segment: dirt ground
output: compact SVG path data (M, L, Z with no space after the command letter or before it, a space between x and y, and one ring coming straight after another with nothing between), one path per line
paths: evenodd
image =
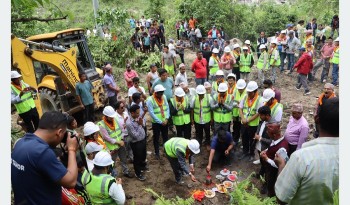
M189 178L185 184L190 184L191 188L186 185L177 185L169 163L164 155L162 147L160 148L161 158L159 161L154 158L154 152L152 138L152 130L150 130L150 118L147 122L148 130L147 150L148 152L147 159L151 172L146 173L146 181L142 182L134 178L128 178L122 177L123 181L123 187L126 194L132 198L127 200L127 204L147 205L151 204L155 201L150 193L144 191L144 188L150 188L166 197L174 197L178 196L184 198L188 198L195 190L207 188L204 184L206 175L205 167L206 167L209 155L209 151L206 150L204 146L201 151L195 158L195 175L199 182L192 183ZM295 88L297 74L295 72L290 77L286 74L278 72L276 86L281 91L282 95L281 102L284 107L282 126L282 132L283 134L290 116L290 109L293 103L300 102L304 105L304 116L309 123L310 129L310 133L309 137L312 138L313 126L313 112L316 99L322 91L323 84L316 82L310 84L311 91L311 95L307 96L303 96L303 89L297 91ZM222 167L213 165L211 173L214 182L219 183L214 177L224 168L239 172L238 181L245 179L250 173L259 171L260 165L255 165L251 162L245 160L241 161L235 159L230 167ZM194 58L196 57L194 52L187 50L185 52L185 61L188 68L187 73L189 80L190 87L195 87L194 78L194 73L190 72L190 67ZM217 193L213 199L204 199L201 203L197 202L195 204L229 204L229 197L223 194ZM257 71L255 67L251 74L251 80L257 80ZM253 182L257 188L261 188L261 182L254 178ZM17 114L12 114L12 123L16 124ZM141 74L141 81L145 83L145 74ZM320 78L321 68L315 77ZM133 165L129 163L129 169L133 171ZM194 128L192 128L192 137L195 137ZM175 136L169 130L169 137ZM122 78L117 84L124 83ZM119 173L121 173L121 167L118 165ZM238 153L242 149L238 147ZM262 89L258 90L262 93Z

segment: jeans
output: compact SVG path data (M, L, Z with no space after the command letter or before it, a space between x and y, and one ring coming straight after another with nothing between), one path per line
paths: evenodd
M324 61L324 65L321 75L321 82L323 82L323 80L327 80L329 72L330 66L330 64L329 59L325 59Z
M131 138L127 135L128 136L124 136L124 139L125 145L124 145L126 149L127 155L127 159L133 160L134 156L133 157L133 153L130 143L131 145Z
M230 164L232 160L234 155L233 150L232 148L227 156L226 154L225 156L225 150L216 150L214 154L213 159L212 161L216 163L223 163Z
M180 54L182 53L177 54L179 55L182 63L186 63L184 61L184 53Z
M172 168L173 172L174 173L176 182L180 182L182 177L182 171L183 171L179 162L177 158L174 158L170 157L166 154L166 156L169 161ZM163 152L167 153L165 151Z
M133 152L134 158L133 163L135 174L138 176L140 176L141 172L141 170L145 170L146 166L146 157L147 153L146 148L146 139L144 139L142 140L137 142L133 142L130 144Z
M214 135L217 134L220 128L224 129L226 131L230 132L230 122L226 123L220 122L222 123L214 122Z
M307 75L303 74L300 74L299 72L297 79L297 88L300 89L302 85L304 87L305 93L309 92L309 88L307 82Z
M338 85L338 81L339 69L339 64L335 64L333 63L332 78L333 78L332 83L334 85Z
M260 82L260 86L261 84L262 86L265 79L266 74L267 75L268 70L258 69L258 78Z
M293 54L287 54L288 64L288 70L291 71L293 70L293 67L295 63L295 55Z
M160 134L162 134L163 144L168 140L168 125L163 126L162 124L154 123L152 123L153 135L153 143L156 155L159 156L159 140Z
M273 83L274 85L277 77L276 73L277 67L275 66L271 66L271 72L270 79Z
M84 114L84 124L88 121L94 122L94 103L93 103L89 105L85 105Z
M154 52L155 51L154 48L156 44L158 48L161 53L162 49L159 41L157 37L153 37L155 38L151 38L151 51Z
M205 81L206 83L206 78L195 78L195 81L197 86L200 85L204 85Z
M177 132L177 137L182 137L188 139L192 138L191 137L191 124L189 123L187 124L182 125L178 126L180 125L175 125Z
M19 115L22 119L26 127L28 133L34 133L38 127L39 121L39 115L37 111L36 107L35 107L24 113L19 114Z
M240 72L240 78L246 80L244 81L249 82L250 72Z
M206 145L210 145L210 122L203 124L201 124L195 123L195 127L196 139L199 143L201 146L202 144L203 138L204 134L203 136L203 131L204 129L205 137L205 143Z
M121 163L122 169L123 174L127 174L129 173L129 169L127 165L126 149L125 146L122 146L117 149L112 151L111 152L112 160L115 161L116 161L116 158L119 157Z
M280 62L281 60L280 71L282 72L284 69L284 62L287 54L282 52L280 52Z
M257 126L242 126L241 129L242 137L243 153L250 154L248 155L254 156L255 145L255 141L253 138L256 132L257 128Z

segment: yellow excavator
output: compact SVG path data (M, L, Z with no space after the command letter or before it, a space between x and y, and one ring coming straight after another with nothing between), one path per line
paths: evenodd
M25 83L39 90L35 99L36 106L40 116L45 112L50 111L59 111L73 114L82 110L77 99L76 92L76 83L79 82L79 73L85 73L88 80L94 85L93 94L95 105L95 109L105 106L106 98L103 83L103 71L95 66L92 56L87 44L87 40L84 34L84 29L78 28L74 28L56 32L32 36L26 39L21 39L12 34L11 36L12 70L16 70L20 72Z

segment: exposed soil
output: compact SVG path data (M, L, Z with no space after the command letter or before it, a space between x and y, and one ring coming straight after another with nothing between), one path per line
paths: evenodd
M200 154L195 157L196 162L195 167L195 175L199 182L192 183L190 179L186 180L186 185L176 185L173 173L169 163L166 158L161 147L161 160L155 160L153 153L154 151L152 139L152 130L150 130L150 119L148 115L147 127L148 125L148 139L147 148L148 154L147 158L151 172L146 173L147 180L142 182L134 178L131 179L123 177L123 186L126 194L133 199L128 199L126 204L149 204L153 204L154 200L151 194L144 191L143 188L150 188L159 194L161 194L168 198L177 196L188 199L195 190L206 188L205 184L206 173L205 169L209 155L209 151L207 151L205 147L201 148ZM282 129L282 134L288 122L290 114L290 108L293 103L300 102L304 105L304 116L308 121L311 129L309 137L312 138L313 126L313 112L316 99L322 91L323 84L316 82L310 84L311 91L311 95L307 96L303 96L303 89L297 91L294 87L296 83L296 75L295 71L291 76L278 72L278 78L275 87L281 90L282 96L281 102L284 106ZM214 184L219 182L214 177L224 168L237 171L239 173L238 180L239 181L245 178L252 172L257 172L261 166L244 160L242 161L235 159L230 167L217 166L213 165L211 173ZM196 56L194 52L187 50L185 52L185 61L188 68L187 75L188 75L190 87L195 87L194 79L194 75L190 70L191 63ZM204 199L201 203L197 202L196 204L228 204L229 198L223 194L217 193L213 199ZM257 81L257 71L254 67L251 79ZM253 179L253 183L260 189L261 183L257 179ZM17 114L12 114L12 125L16 124ZM119 80L118 84L124 83L124 80L118 76ZM140 77L143 85L145 85L145 77ZM321 68L315 77L320 78ZM129 162L129 169L133 171L133 166ZM169 137L175 136L169 130ZM192 130L192 137L194 137L194 127ZM122 173L121 168L119 165L119 173ZM238 153L242 149L238 147ZM188 188L187 184L190 184L191 188ZM140 75L145 76L145 74ZM79 130L81 131L81 126Z

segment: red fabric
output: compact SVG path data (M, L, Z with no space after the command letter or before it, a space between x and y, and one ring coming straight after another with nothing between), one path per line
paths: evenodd
M130 80L131 80L131 82L127 82L126 80L127 86L129 88L133 86L132 78L133 79L134 77L138 77L138 75L136 71L132 70L130 72L126 71L124 73L124 78Z
M295 65L294 64L294 68L297 68L297 72L301 74L307 75L312 69L313 68L313 64L311 56L307 53L305 52L299 59Z
M209 35L212 36L212 30L211 28L209 32L208 33L208 37ZM217 38L220 33L218 29L216 29L216 30Z
M198 78L206 78L207 76L207 60L204 58L203 58L200 60L199 61L197 57L193 62L191 67L193 72L195 72L195 77Z
M82 196L78 195L75 189L67 189L63 187L62 188L62 205L84 205L85 203L85 202Z
M284 139L282 140L276 145L270 146L267 151L266 153L267 157L273 160L275 157L276 152L281 148L285 148L288 154L289 150L288 141L285 139Z

